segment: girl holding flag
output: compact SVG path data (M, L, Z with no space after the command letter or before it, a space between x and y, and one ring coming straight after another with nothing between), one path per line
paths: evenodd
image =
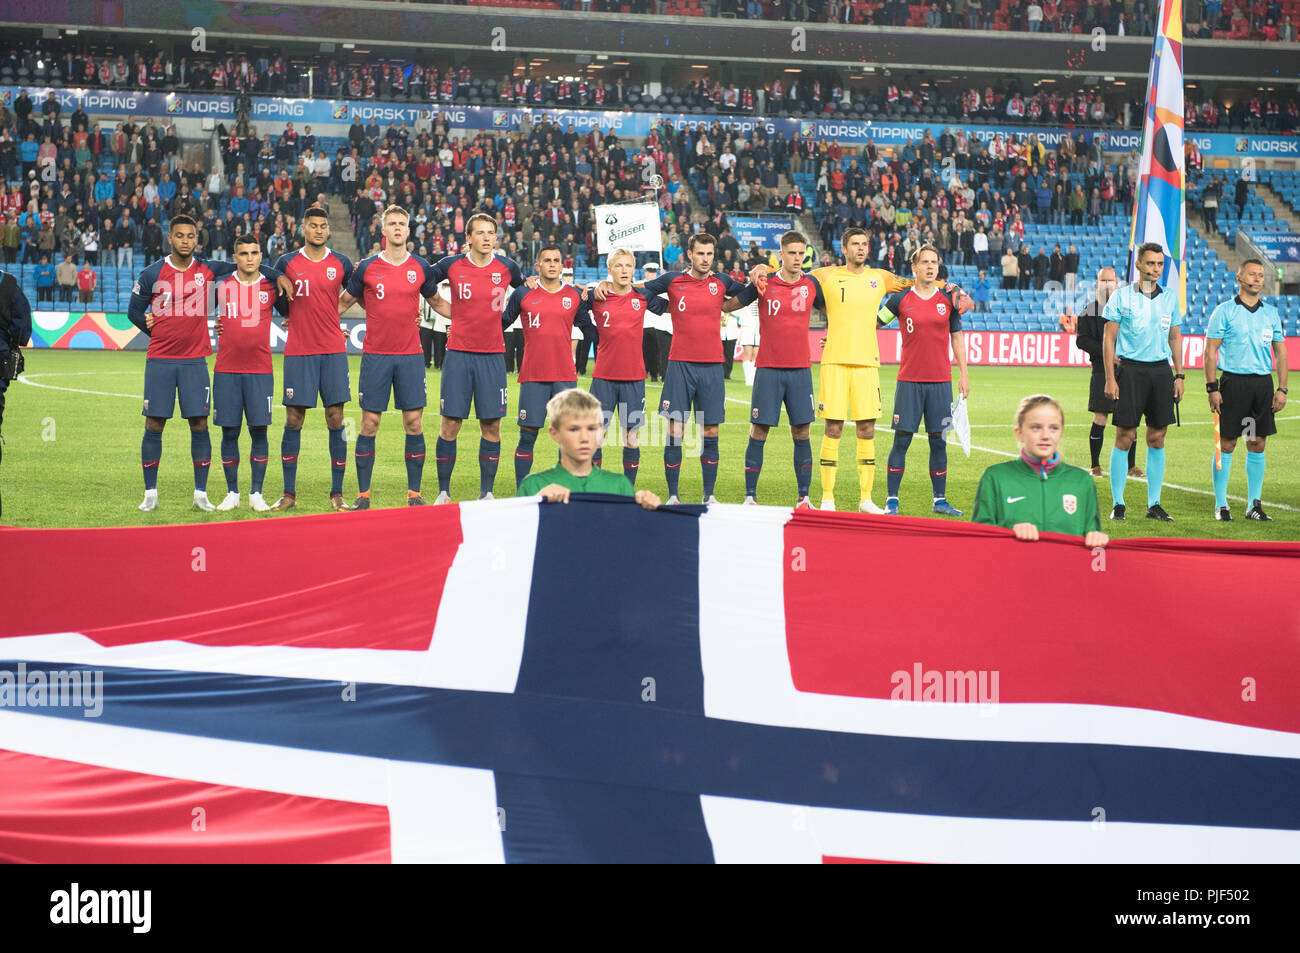
M1023 398L1018 408L1014 432L1021 448L1019 458L989 467L980 479L972 521L1012 529L1017 539L1037 542L1041 531L1083 536L1084 545L1090 548L1107 545L1108 536L1100 531L1099 512L1095 486L1089 472L1062 462L1059 451L1065 416L1059 402L1044 393Z

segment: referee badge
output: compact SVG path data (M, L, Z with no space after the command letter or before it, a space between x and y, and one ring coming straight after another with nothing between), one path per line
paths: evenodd
M1077 499L1075 495L1067 494L1062 497L1062 504L1066 513L1072 515L1077 511Z

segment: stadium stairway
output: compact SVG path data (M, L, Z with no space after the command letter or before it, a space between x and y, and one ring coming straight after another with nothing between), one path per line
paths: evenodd
M1254 192L1256 197L1265 204L1273 209L1276 219L1290 231L1294 233L1300 231L1296 224L1298 217L1296 211L1291 205L1286 202L1274 187L1272 182L1262 177L1256 182Z
M1231 273L1235 274L1239 268L1241 263L1247 256L1244 252L1228 245L1227 241L1219 233L1213 233L1208 230L1201 230L1201 237L1205 242L1219 257ZM1189 216L1195 214L1189 206L1188 211Z
M818 225L813 213L813 207L814 201L810 201L805 191L805 207L803 213L797 218L797 228L813 245L816 255L816 261L820 262L827 253L835 255L835 249L826 247L822 242ZM789 195L793 190L793 183L786 173L778 173L778 183L780 195Z

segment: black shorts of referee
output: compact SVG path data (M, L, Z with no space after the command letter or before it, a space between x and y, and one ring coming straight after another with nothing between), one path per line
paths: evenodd
M1222 398L1220 413L1220 437L1235 440L1245 432L1248 439L1270 436L1277 433L1272 403L1275 391L1274 380L1271 374L1247 375L1223 371L1218 387Z
M1088 412L1093 413L1112 414L1115 409L1116 401L1106 396L1105 391L1105 375L1104 364L1100 361L1092 366L1089 385Z
M1144 416L1149 429L1165 429L1174 422L1173 371L1168 361L1144 362L1120 358L1117 370L1119 394L1113 413L1113 425L1118 428L1137 428Z

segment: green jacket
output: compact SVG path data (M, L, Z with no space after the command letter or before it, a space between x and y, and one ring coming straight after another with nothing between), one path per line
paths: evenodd
M1032 523L1041 531L1081 536L1101 529L1095 483L1090 474L1082 469L1062 463L1049 470L1044 478L1021 457L988 468L980 479L972 518L974 522L1010 528L1021 522Z
M573 492L633 496L635 492L631 482L622 474L607 471L597 467L587 477L578 477L569 472L561 464L551 469L530 474L523 482L519 488L517 496L530 496L538 494L543 488L553 483L557 483L568 488Z

